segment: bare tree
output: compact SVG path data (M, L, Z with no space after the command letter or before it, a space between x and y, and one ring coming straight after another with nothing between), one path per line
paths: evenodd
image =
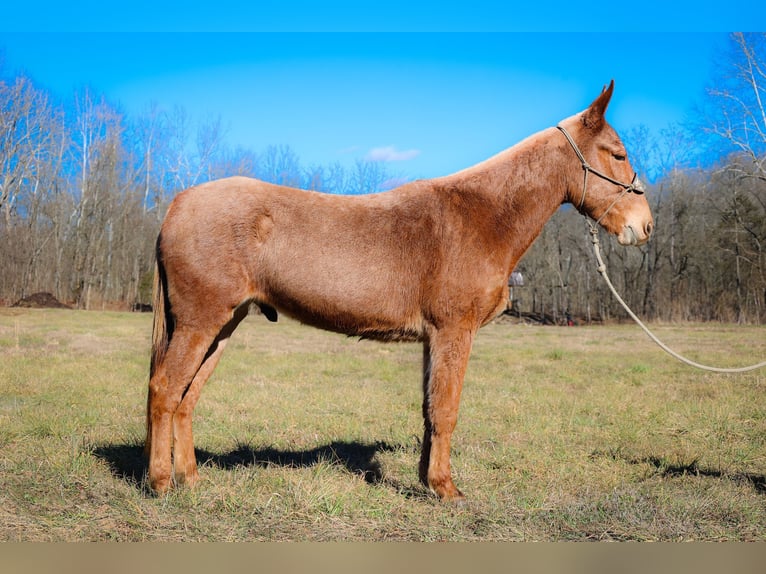
M70 288L79 306L87 309L91 307L94 290L102 292L111 282L110 274L114 245L114 211L126 189L128 171L123 164L125 157L122 141L124 128L122 117L104 98L94 95L88 88L76 95L75 104L73 159L79 167L77 174L78 194L73 220L74 247L72 251L73 267L70 278Z
M50 205L51 189L58 188L65 142L62 115L51 103L48 94L34 85L28 77L21 75L10 81L0 80L0 210L2 214L0 221L0 242L3 246L0 256L0 265L3 271L0 289L24 295L44 278L39 264L45 250L58 230L51 218Z
M212 117L198 125L196 136L196 169L191 183L194 184L215 179L216 176L214 168L216 164L222 160L225 148L224 143L225 131L220 116Z
M706 131L717 136L733 150L718 171L717 193L710 198L719 214L717 247L725 257L721 265L729 271L723 277L733 277L733 285L729 284L724 290L733 298L737 321L742 322L753 316L760 317L766 304L766 284L762 279L765 274L763 248L766 241L766 232L763 221L766 216L766 33L738 33L730 35L730 50L713 87L708 90Z
M713 87L708 89L708 98L706 115L707 131L722 138L749 159L753 167L747 171L748 175L766 181L766 33L745 33L739 32L732 34L730 38L731 46L728 61L719 67L720 71Z
M11 214L28 178L33 172L43 150L43 141L46 136L46 130L51 128L49 121L50 109L47 95L33 85L30 79L22 75L10 83L0 79L0 206L6 225L10 225Z
M298 156L292 148L288 145L271 145L260 155L256 175L260 178L271 183L299 187L302 180L302 170Z

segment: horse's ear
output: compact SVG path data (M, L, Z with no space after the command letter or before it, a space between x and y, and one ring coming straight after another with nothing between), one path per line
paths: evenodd
M612 95L614 86L614 80L611 80L609 86L603 88L601 94L594 100L586 111L582 115L582 121L585 127L592 128L598 128L602 126L605 121L604 116Z

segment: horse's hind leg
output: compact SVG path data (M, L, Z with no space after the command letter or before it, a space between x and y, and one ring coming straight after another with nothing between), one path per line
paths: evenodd
M164 359L157 367L151 379L148 412L150 437L148 441L149 447L149 478L150 486L156 493L163 493L170 487L172 470L171 447L173 418L186 392L200 368L211 345L215 339L216 333L208 334L192 328L179 326L174 332Z
M186 392L173 418L173 469L176 484L194 485L199 479L194 448L192 425L192 414L201 393L202 388L214 370L232 333L247 314L247 306L242 306L236 310L232 319L222 330L216 338L209 350Z
M221 356L227 341L222 340L214 343L214 349L208 354L200 368L197 372L182 399L173 417L173 447L172 451L173 463L173 474L176 484L181 485L185 484L191 486L195 484L199 478L196 461L192 428L192 413L200 396L203 385L211 375Z

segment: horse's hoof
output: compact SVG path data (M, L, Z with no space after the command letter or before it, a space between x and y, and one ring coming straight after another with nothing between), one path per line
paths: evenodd
M169 477L168 478L154 479L150 479L149 484L150 490L157 496L161 496L169 492L171 485L171 481Z
M176 472L175 477L175 481L176 485L180 486L184 486L189 488L193 488L195 484L199 481L200 477L198 472L195 467L194 472L182 473Z
M441 497L440 500L444 503L459 508L465 508L467 505L467 499L463 494L458 491L457 495Z
M463 506L465 503L465 497L460 490L450 483L449 485L444 485L440 488L436 488L432 487L431 490L437 495L441 502L459 506Z

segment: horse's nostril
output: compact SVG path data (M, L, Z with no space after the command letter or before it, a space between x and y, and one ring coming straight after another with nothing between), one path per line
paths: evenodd
M653 223L651 222L647 222L645 226L645 232L647 236L650 236L652 234L653 228Z

